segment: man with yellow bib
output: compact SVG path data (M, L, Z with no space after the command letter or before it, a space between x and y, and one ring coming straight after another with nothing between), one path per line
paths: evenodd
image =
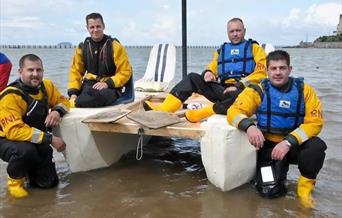
M28 193L24 186L25 179L33 186L41 188L50 188L58 185L58 178L52 157L53 151L50 145L54 147L59 152L65 150L66 145L62 138L56 136L51 133L51 128L59 124L61 119L69 110L69 100L60 94L56 86L49 80L43 79L43 65L41 59L37 56L33 54L27 54L22 57L19 62L19 79L8 85L6 89L1 92L0 97L0 157L3 161L8 162L7 168L8 178L8 190L11 195L17 198L27 197Z
M132 71L127 54L125 49L117 39L104 34L105 25L101 14L97 13L90 13L86 18L87 29L91 37L87 37L84 42L79 44L75 51L69 76L68 91L72 105L78 107L99 107L111 105L122 95L122 88L128 81L131 77Z

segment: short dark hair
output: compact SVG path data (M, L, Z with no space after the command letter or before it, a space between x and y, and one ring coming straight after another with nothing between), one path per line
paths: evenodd
M226 23L237 22L241 22L244 27L244 24L241 18L238 18L236 17L231 19Z
M290 66L290 56L287 51L281 50L276 50L271 52L267 55L266 62L267 67L269 66L269 62L272 60L284 60L286 61L288 66Z
M41 65L42 63L42 62L41 58L34 54L27 54L23 56L22 56L19 61L19 67L22 68L24 67L25 60L36 61L40 61Z
M87 15L86 18L86 23L88 26L88 20L91 19L100 19L103 25L104 25L104 23L102 15L99 13L91 13Z

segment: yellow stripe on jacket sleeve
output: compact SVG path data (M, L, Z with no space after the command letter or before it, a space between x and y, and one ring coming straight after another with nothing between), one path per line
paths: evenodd
M35 128L33 128L32 135L30 142L38 144L40 144L40 143L42 140L44 134L45 133L40 130Z

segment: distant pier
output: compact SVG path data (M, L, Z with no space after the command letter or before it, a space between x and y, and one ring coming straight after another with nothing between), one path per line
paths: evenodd
M0 48L18 49L36 49L62 49L71 48L75 48L75 46L73 45L0 45Z
M75 45L0 45L0 48L13 49L67 49L74 48L77 46ZM217 48L220 46L214 45L190 45L186 47L189 48ZM151 48L154 46L152 45L127 45L126 48ZM176 45L176 48L182 48L182 46L178 45Z

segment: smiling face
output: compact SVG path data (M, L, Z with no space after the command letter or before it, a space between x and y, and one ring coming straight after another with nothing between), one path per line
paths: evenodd
M227 31L228 37L232 44L237 44L243 41L244 40L245 32L244 24L237 20L233 20L235 21L229 21L227 25Z
M104 31L105 27L103 23L100 18L93 19L91 18L87 20L87 29L89 33L91 38L96 42L101 41L104 35Z
M27 59L25 59L21 68L20 66L19 72L20 78L22 82L26 85L33 87L37 87L41 84L43 77L43 72L44 72L42 64L40 60L34 60L34 61Z
M267 71L267 73L272 85L276 87L280 87L284 85L288 82L290 73L291 73L292 69L292 67L288 65L286 60L282 59L278 60L270 60L268 64Z

